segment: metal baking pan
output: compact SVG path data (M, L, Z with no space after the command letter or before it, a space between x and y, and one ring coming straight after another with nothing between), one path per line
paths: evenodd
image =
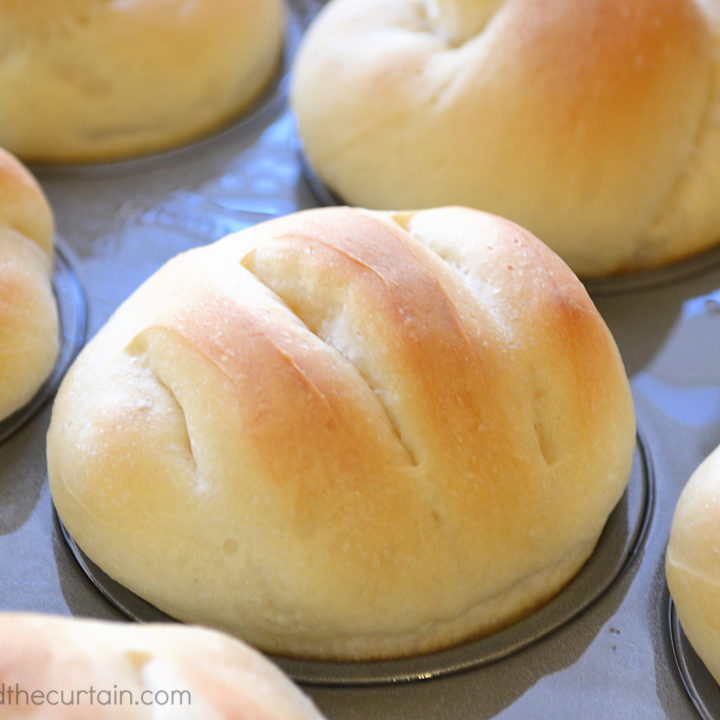
M642 470L625 516L619 515L626 534L607 583L591 564L582 581L597 590L558 623L537 634L526 626L512 631L532 640L498 653L473 650L471 662L464 656L438 670L403 672L408 668L359 668L351 682L337 682L337 668L323 668L315 675L291 662L285 664L330 720L466 720L470 718L636 719L719 718L720 690L697 661L672 616L664 576L664 555L674 506L684 484L699 462L720 442L720 252L716 250L660 271L589 284L589 290L617 341L630 376L642 439L635 470ZM80 280L87 303L73 312L87 320L90 337L129 294L171 256L266 219L320 204L304 170L287 101L288 71L298 39L319 3L299 0L291 4L286 62L275 84L249 115L210 137L178 150L127 162L83 167L33 167L54 209L61 246L56 274L64 275L63 252ZM46 480L45 441L53 382L20 424L3 433L0 448L0 608L50 612L128 621L127 616L101 592L79 564L55 517ZM558 597L560 605L572 596L572 585ZM67 338L65 345L73 355L76 339ZM63 289L56 280L56 290L63 306ZM63 332L73 324L68 315Z

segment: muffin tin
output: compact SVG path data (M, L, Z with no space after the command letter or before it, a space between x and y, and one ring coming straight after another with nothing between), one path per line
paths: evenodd
M438 654L389 663L317 664L275 658L307 691L330 720L513 718L720 718L720 690L689 647L671 611L664 576L664 552L677 496L696 465L720 442L720 249L656 271L588 283L588 288L617 341L631 380L641 434L632 482L588 567L549 605L504 633ZM96 333L115 308L145 279L173 255L274 216L328 202L304 166L287 101L288 72L302 31L321 2L290 2L286 59L279 77L251 113L211 137L172 152L109 165L33 168L55 211L59 236L54 286L62 309L63 354L53 377L29 407L0 427L0 607L115 619L158 619L132 608L119 609L118 588L106 586L90 565L80 565L55 515L47 486L44 446L52 396L58 379L86 336Z

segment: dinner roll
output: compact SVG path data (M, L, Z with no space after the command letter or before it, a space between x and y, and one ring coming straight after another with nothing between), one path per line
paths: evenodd
M250 105L268 83L278 63L283 37L283 0L69 0L6 0L0 4L0 143L24 159L45 162L106 161L169 148L210 132Z
M590 555L607 518L627 484L634 450L634 412L627 379L613 339L580 283L556 256L525 230L498 217L459 207L382 215L347 207L309 210L264 223L173 259L128 299L84 351L64 381L54 406L48 440L49 483L58 513L79 546L105 572L173 617L221 627L270 652L309 658L361 659L398 656L433 650L502 627L531 611L563 587Z
M0 693L3 718L20 717L31 720L137 720L168 718L180 720L323 720L311 701L272 663L238 640L209 629L173 624L141 625L27 613L1 613L0 618Z
M720 448L718 448L697 468L682 491L674 513L666 556L666 573L668 586L683 630L695 650L716 680L720 683Z
M58 314L52 287L52 261L54 226L51 209L40 187L32 175L15 157L0 149L0 420L4 419L29 401L48 376L54 366L59 350Z
M319 177L347 203L380 209L461 204L504 215L528 228L564 258L577 274L590 277L659 266L705 248L720 240L720 5L718 0L450 0L330 0L306 34L294 67L291 101L304 151Z

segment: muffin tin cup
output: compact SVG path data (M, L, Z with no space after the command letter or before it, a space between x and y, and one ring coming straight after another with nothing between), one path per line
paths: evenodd
M718 718L718 688L681 632L658 572L670 528L666 524L683 482L709 449L720 441L720 412L713 393L720 395L720 331L717 300L720 286L720 246L663 268L586 282L617 341L629 372L644 438L640 437L631 483L587 565L552 601L522 621L494 635L440 652L401 660L352 664L304 661L274 656L281 668L303 683L328 720L411 716L414 720L547 717L568 720ZM0 607L112 619L172 620L95 569L77 548L69 552L54 517L45 475L45 424L29 421L50 398L86 333L88 308L73 266L76 262L88 289L93 333L141 281L175 254L267 218L320 205L342 204L313 174L300 150L287 98L292 59L308 22L325 3L319 0L288 0L287 41L282 65L263 95L246 112L213 133L175 149L112 163L34 166L57 214L59 230L78 255L69 257L71 278L66 275L64 243L59 243L54 287L60 301L64 352L53 375L27 408L0 424L0 441L16 433L13 441L0 444L0 485L12 501L0 507ZM696 407L697 391L710 390L708 402Z
M56 239L53 265L52 286L58 309L60 345L59 354L52 372L29 402L7 418L0 422L0 443L8 439L30 421L49 400L54 396L65 373L85 342L88 324L88 311L85 293L75 268L75 264L70 251L61 239Z
M720 720L720 687L697 654L683 631L675 606L668 594L668 607L667 620L674 661L686 691L691 701L702 720Z
M435 653L393 660L350 662L329 662L271 656L273 660L297 681L309 684L340 686L383 684L424 680L479 667L505 658L550 634L579 615L604 593L633 558L644 541L654 505L655 487L654 473L646 444L638 437L631 477L626 490L607 522L593 554L581 570L558 595L526 618L494 634ZM64 537L77 561L92 583L112 604L129 618L141 622L174 621L171 617L136 595L110 577L87 557L60 522Z

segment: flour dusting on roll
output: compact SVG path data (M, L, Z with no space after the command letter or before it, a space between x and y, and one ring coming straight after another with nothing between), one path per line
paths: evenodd
M30 401L52 370L59 352L58 312L52 286L52 259L54 239L54 221L51 209L40 187L30 172L12 155L0 149L0 422Z
M400 656L435 650L500 628L527 614L558 592L586 561L629 479L635 442L634 412L626 374L612 337L581 284L563 262L528 232L508 221L471 209L446 208L404 213L376 213L347 207L308 210L264 223L173 258L126 301L82 353L65 380L55 402L48 439L49 482L59 516L84 552L109 575L173 617L227 629L266 651L308 658L363 659Z
M564 258L577 274L589 277L660 266L720 242L720 2L716 0L433 0L330 0L309 28L294 66L291 100L304 150L319 177L347 203L380 209L462 204L505 216L528 228Z
M136 720L168 718L175 720L323 720L314 705L274 664L238 640L208 629L172 624L142 625L28 613L0 613L0 683L4 718L22 717L27 720Z
M666 556L666 575L669 588L682 627L691 644L716 680L720 683L720 449L716 449L694 472L681 493L674 513Z
M209 133L250 107L269 83L279 64L284 35L283 0L34 0L8 0L0 4L0 144L26 160L49 162L79 162L112 160L168 149Z

